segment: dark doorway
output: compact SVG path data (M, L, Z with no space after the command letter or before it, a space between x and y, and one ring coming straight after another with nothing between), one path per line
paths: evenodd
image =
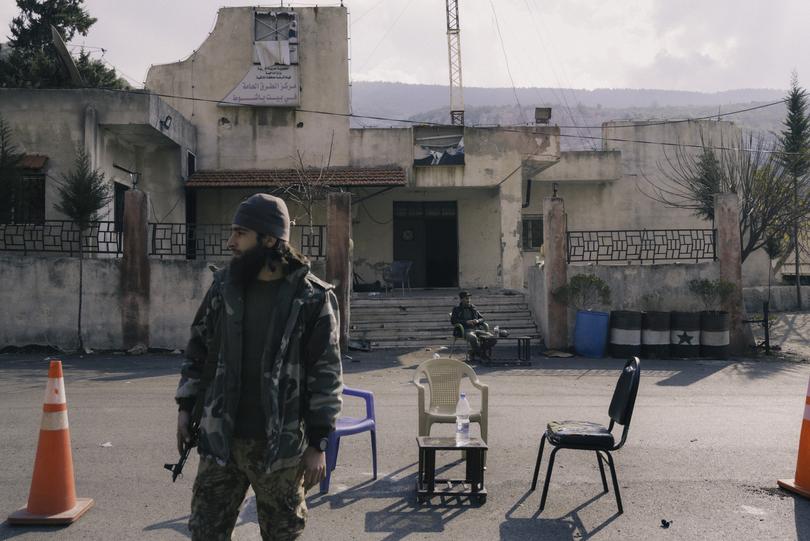
M197 205L197 192L193 189L185 188L186 231L186 259L196 259L196 253Z
M129 187L123 184L114 181L114 210L113 214L115 231L119 233L123 231L124 207L124 202L125 194L129 189Z
M456 287L458 283L458 251L457 206L455 201L447 202L394 202L394 260L413 260L410 276L411 287Z

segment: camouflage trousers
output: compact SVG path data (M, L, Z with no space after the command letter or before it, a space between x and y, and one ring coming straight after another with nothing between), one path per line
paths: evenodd
M263 540L279 540L296 539L304 530L307 514L302 467L293 467L267 473L261 467L266 443L260 440L234 438L231 447L231 461L222 467L212 460L201 458L197 475L194 483L189 526L194 541L209 541L230 540L243 500L250 485L256 494L258 522Z
M471 350L476 354L489 354L494 346L497 342L497 339L494 334L485 330L474 329L466 331L466 339Z

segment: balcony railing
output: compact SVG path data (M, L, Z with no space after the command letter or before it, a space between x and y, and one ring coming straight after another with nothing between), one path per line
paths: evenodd
M79 254L80 242L83 254L103 254L121 257L123 236L120 230L120 225L112 221L103 221L93 222L85 231L80 231L78 225L70 221L49 220L42 223L32 224L18 224L0 223L0 252L43 253L61 254L71 256Z
M600 231L567 231L567 262L637 262L642 263L693 262L716 260L716 229L678 229L676 230L622 230Z
M18 224L0 223L0 252L12 252L26 254L51 254L73 256L79 256L80 237L84 255L107 255L117 257L123 256L123 235L121 224L113 221L94 222L82 232L74 222L63 220L50 220L39 224ZM149 256L163 258L192 259L225 259L231 257L231 252L227 248L227 241L230 234L231 224L149 223ZM291 229L291 244L311 260L326 259L326 225L294 225Z
M149 255L162 258L205 259L224 259L232 256L226 245L230 232L231 224L152 223L149 227L150 243ZM311 260L325 259L326 255L325 243L326 225L294 225L291 229L290 244Z

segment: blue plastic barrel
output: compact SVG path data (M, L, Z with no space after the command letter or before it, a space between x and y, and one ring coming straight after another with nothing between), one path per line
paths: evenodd
M605 312L585 311L577 311L574 333L574 348L577 354L582 356L596 358L604 357L607 342L609 326L609 314Z

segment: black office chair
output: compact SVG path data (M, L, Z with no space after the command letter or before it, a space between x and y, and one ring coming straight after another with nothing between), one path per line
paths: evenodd
M607 427L597 423L578 421L549 422L546 431L542 436L534 472L531 490L535 490L545 442L547 439L554 448L550 457L540 505L540 512L544 509L555 456L560 449L576 449L596 452L604 493L608 492L608 488L603 463L603 459L609 465L617 501L619 514L624 513L614 464L611 452L620 449L625 443L627 436L640 380L640 360L633 356L625 365L617 383L609 408L610 423ZM624 426L621 439L616 445L612 430L615 424Z

